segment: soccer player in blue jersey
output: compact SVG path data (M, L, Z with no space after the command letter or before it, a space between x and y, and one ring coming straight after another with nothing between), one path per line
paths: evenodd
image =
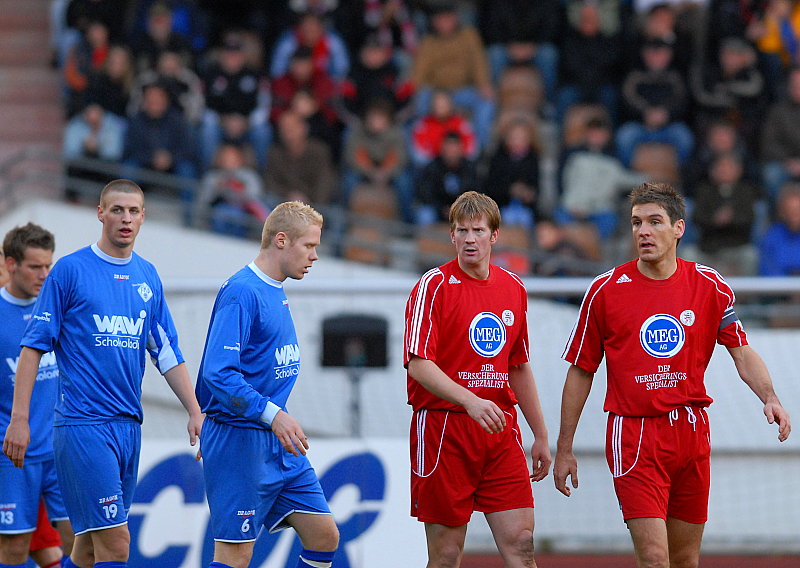
M207 494L215 543L214 559L209 568L246 568L252 556L255 540L262 526L273 532L290 526L298 533L303 547L297 568L330 568L338 544L339 534L316 475L306 456L308 442L301 426L286 410L287 400L298 376L300 356L295 329L282 283L288 278L301 280L316 260L323 219L312 207L299 202L284 202L275 208L265 221L260 251L254 261L233 275L222 285L214 304L196 389L197 397L207 417L201 445Z
M97 243L61 258L54 266L39 295L21 343L22 347L17 367L11 420L4 441L4 452L18 468L23 466L29 443L29 424L31 393L42 354L54 350L59 366L59 395L55 411L54 444L56 467L66 507L76 536L68 568L127 568L130 539L127 517L136 483L142 424L141 388L147 352L189 414L188 435L193 446L202 427L202 417L177 340L177 334L164 298L162 284L155 267L132 251L145 214L143 193L139 186L128 180L115 180L103 187L97 212L103 230Z
M67 550L71 549L73 536L57 480L52 445L53 409L56 403L58 370L53 353L48 353L40 362L33 393L34 418L30 425L30 441L25 468L18 469L6 458L0 458L0 568L23 566L27 562L32 535L37 527L40 500L43 496L50 518L55 522ZM5 432L10 420L15 375L22 337L33 310L35 301L50 270L55 243L53 234L36 224L30 223L14 228L6 234L3 244L5 255L4 267L10 278L0 291L0 432ZM60 565L61 550L50 546L46 552L32 554L40 565L47 568Z

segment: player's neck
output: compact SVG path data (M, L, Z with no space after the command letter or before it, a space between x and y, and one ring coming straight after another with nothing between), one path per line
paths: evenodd
M466 263L461 260L461 258L458 258L458 264L460 269L469 276L477 280L487 280L489 277L489 262L488 260L475 263Z
M19 287L14 284L13 279L11 279L4 287L7 293L14 298L25 301L30 300L36 296L29 295Z
M258 269L262 271L265 275L279 282L282 282L286 280L286 276L280 268L280 266L275 255L270 255L266 249L262 249L254 260L254 263Z
M677 270L678 265L676 256L671 256L673 255L650 262L637 259L637 269L644 276L654 280L665 280L671 277Z
M126 259L131 257L133 249L133 245L121 247L115 245L108 240L101 236L97 243L97 246L100 251L111 257L122 259Z

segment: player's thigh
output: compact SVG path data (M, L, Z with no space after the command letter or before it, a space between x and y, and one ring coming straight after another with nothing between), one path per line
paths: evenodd
M79 425L61 426L54 428L54 446L59 483L69 517L76 535L89 531L113 528L127 523L127 513L130 507L137 479L138 461L141 440L139 424L125 421L93 425Z
M267 438L272 433L259 429L237 427L207 419L204 426L201 442L204 477L214 540L232 543L254 541L272 503L262 503L269 493L275 498L283 484L279 463L268 454Z
M534 501L527 458L522 442L522 438L516 420L516 412L507 412L507 427L503 432L491 435L485 434L489 457L481 470L481 477L475 492L475 509L485 513L531 508L534 506Z
M667 530L670 562L673 568L697 568L699 561L701 544L705 523L691 523L670 517L668 517L666 522Z
M458 566L462 557L467 528L467 524L463 524L458 526L450 526L434 523L425 523L425 529L426 539L429 561L428 566Z
M656 418L635 418L618 416L609 414L606 438L606 456L609 469L612 474L616 494L625 520L655 517L666 519L670 492L671 480L660 453L659 430Z
M660 518L648 517L644 518L627 519L626 523L630 532L638 565L669 568L669 551L666 521Z
M31 553L61 546L62 542L59 533L53 526L49 518L43 500L40 504L37 523L37 527L32 536L29 548ZM38 560L36 564L42 565Z
M520 508L510 510L487 513L485 516L499 551L503 557L511 556L518 557L533 557L534 508Z
M228 542L216 541L214 551L214 562L221 563L236 568L247 568L252 557L255 541L239 542Z
M56 468L55 459L43 463L42 482L42 497L46 510L45 515L51 524L54 523L67 520L68 516L61 491Z
M281 457L285 482L278 495L274 496L265 520L265 526L271 533L290 526L289 517L294 513L303 513L309 515L329 517L332 521L330 509L316 474L306 456L293 456L287 453L281 448L275 448L279 452L284 452ZM265 485L262 489L262 502L269 503L271 498L269 485ZM330 542L330 533L323 541ZM330 528L327 520L323 519L323 523ZM338 530L336 533L338 541Z
M339 541L339 532L332 515L328 514L315 514L295 512L289 515L286 521L296 532L300 538L304 549L319 551L332 551L337 549Z
M468 522L475 508L475 492L481 480L485 459L482 443L489 434L485 434L477 423L465 413L434 410L421 410L414 413L410 434L411 480L411 514L421 522L451 526L461 526Z
M34 531L37 525L41 491L42 463L26 463L25 467L21 469L11 466L9 461L9 466L0 466L0 534L11 535Z

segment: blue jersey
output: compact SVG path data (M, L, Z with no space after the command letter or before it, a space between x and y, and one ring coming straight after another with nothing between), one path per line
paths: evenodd
M0 368L0 435L4 435L9 424L13 399L14 380L20 352L20 342L33 310L35 299L25 300L14 297L4 288L0 288L0 295ZM42 356L31 400L30 425L30 442L26 455L26 463L52 458L52 444L53 410L56 402L58 370L54 354L50 351ZM0 465L12 465L11 460L1 459Z
M215 420L245 427L268 428L267 424L259 420L269 402L286 411L288 397L296 381L300 364L300 354L294 325L282 284L271 279L252 263L239 271L223 284L217 296L212 312L196 388L197 399L203 411Z
M184 361L177 343L177 334L163 295L162 284L154 266L134 253L126 260L105 255L95 244L61 258L55 265L45 282L36 303L21 344L44 352L54 350L59 364L60 382L55 424L97 424L117 419L132 419L142 422L141 389L147 351L162 374Z

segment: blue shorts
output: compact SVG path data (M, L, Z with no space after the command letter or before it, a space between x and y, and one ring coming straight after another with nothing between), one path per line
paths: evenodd
M43 497L51 521L67 520L67 514L60 490L53 457L47 460L32 462L26 461L22 469L14 468L9 461L7 465L0 466L0 534L20 534L34 531L37 525L40 502Z
M54 428L54 447L58 476L68 514L76 535L89 531L106 529L126 524L136 484L141 441L140 424L132 420L82 425L63 425Z
M276 436L270 430L236 427L207 418L204 423L201 444L205 482L214 539L225 542L244 542L256 540L262 525L272 532L287 528L286 519L291 513L331 514L314 469L305 456L296 457L285 451Z

